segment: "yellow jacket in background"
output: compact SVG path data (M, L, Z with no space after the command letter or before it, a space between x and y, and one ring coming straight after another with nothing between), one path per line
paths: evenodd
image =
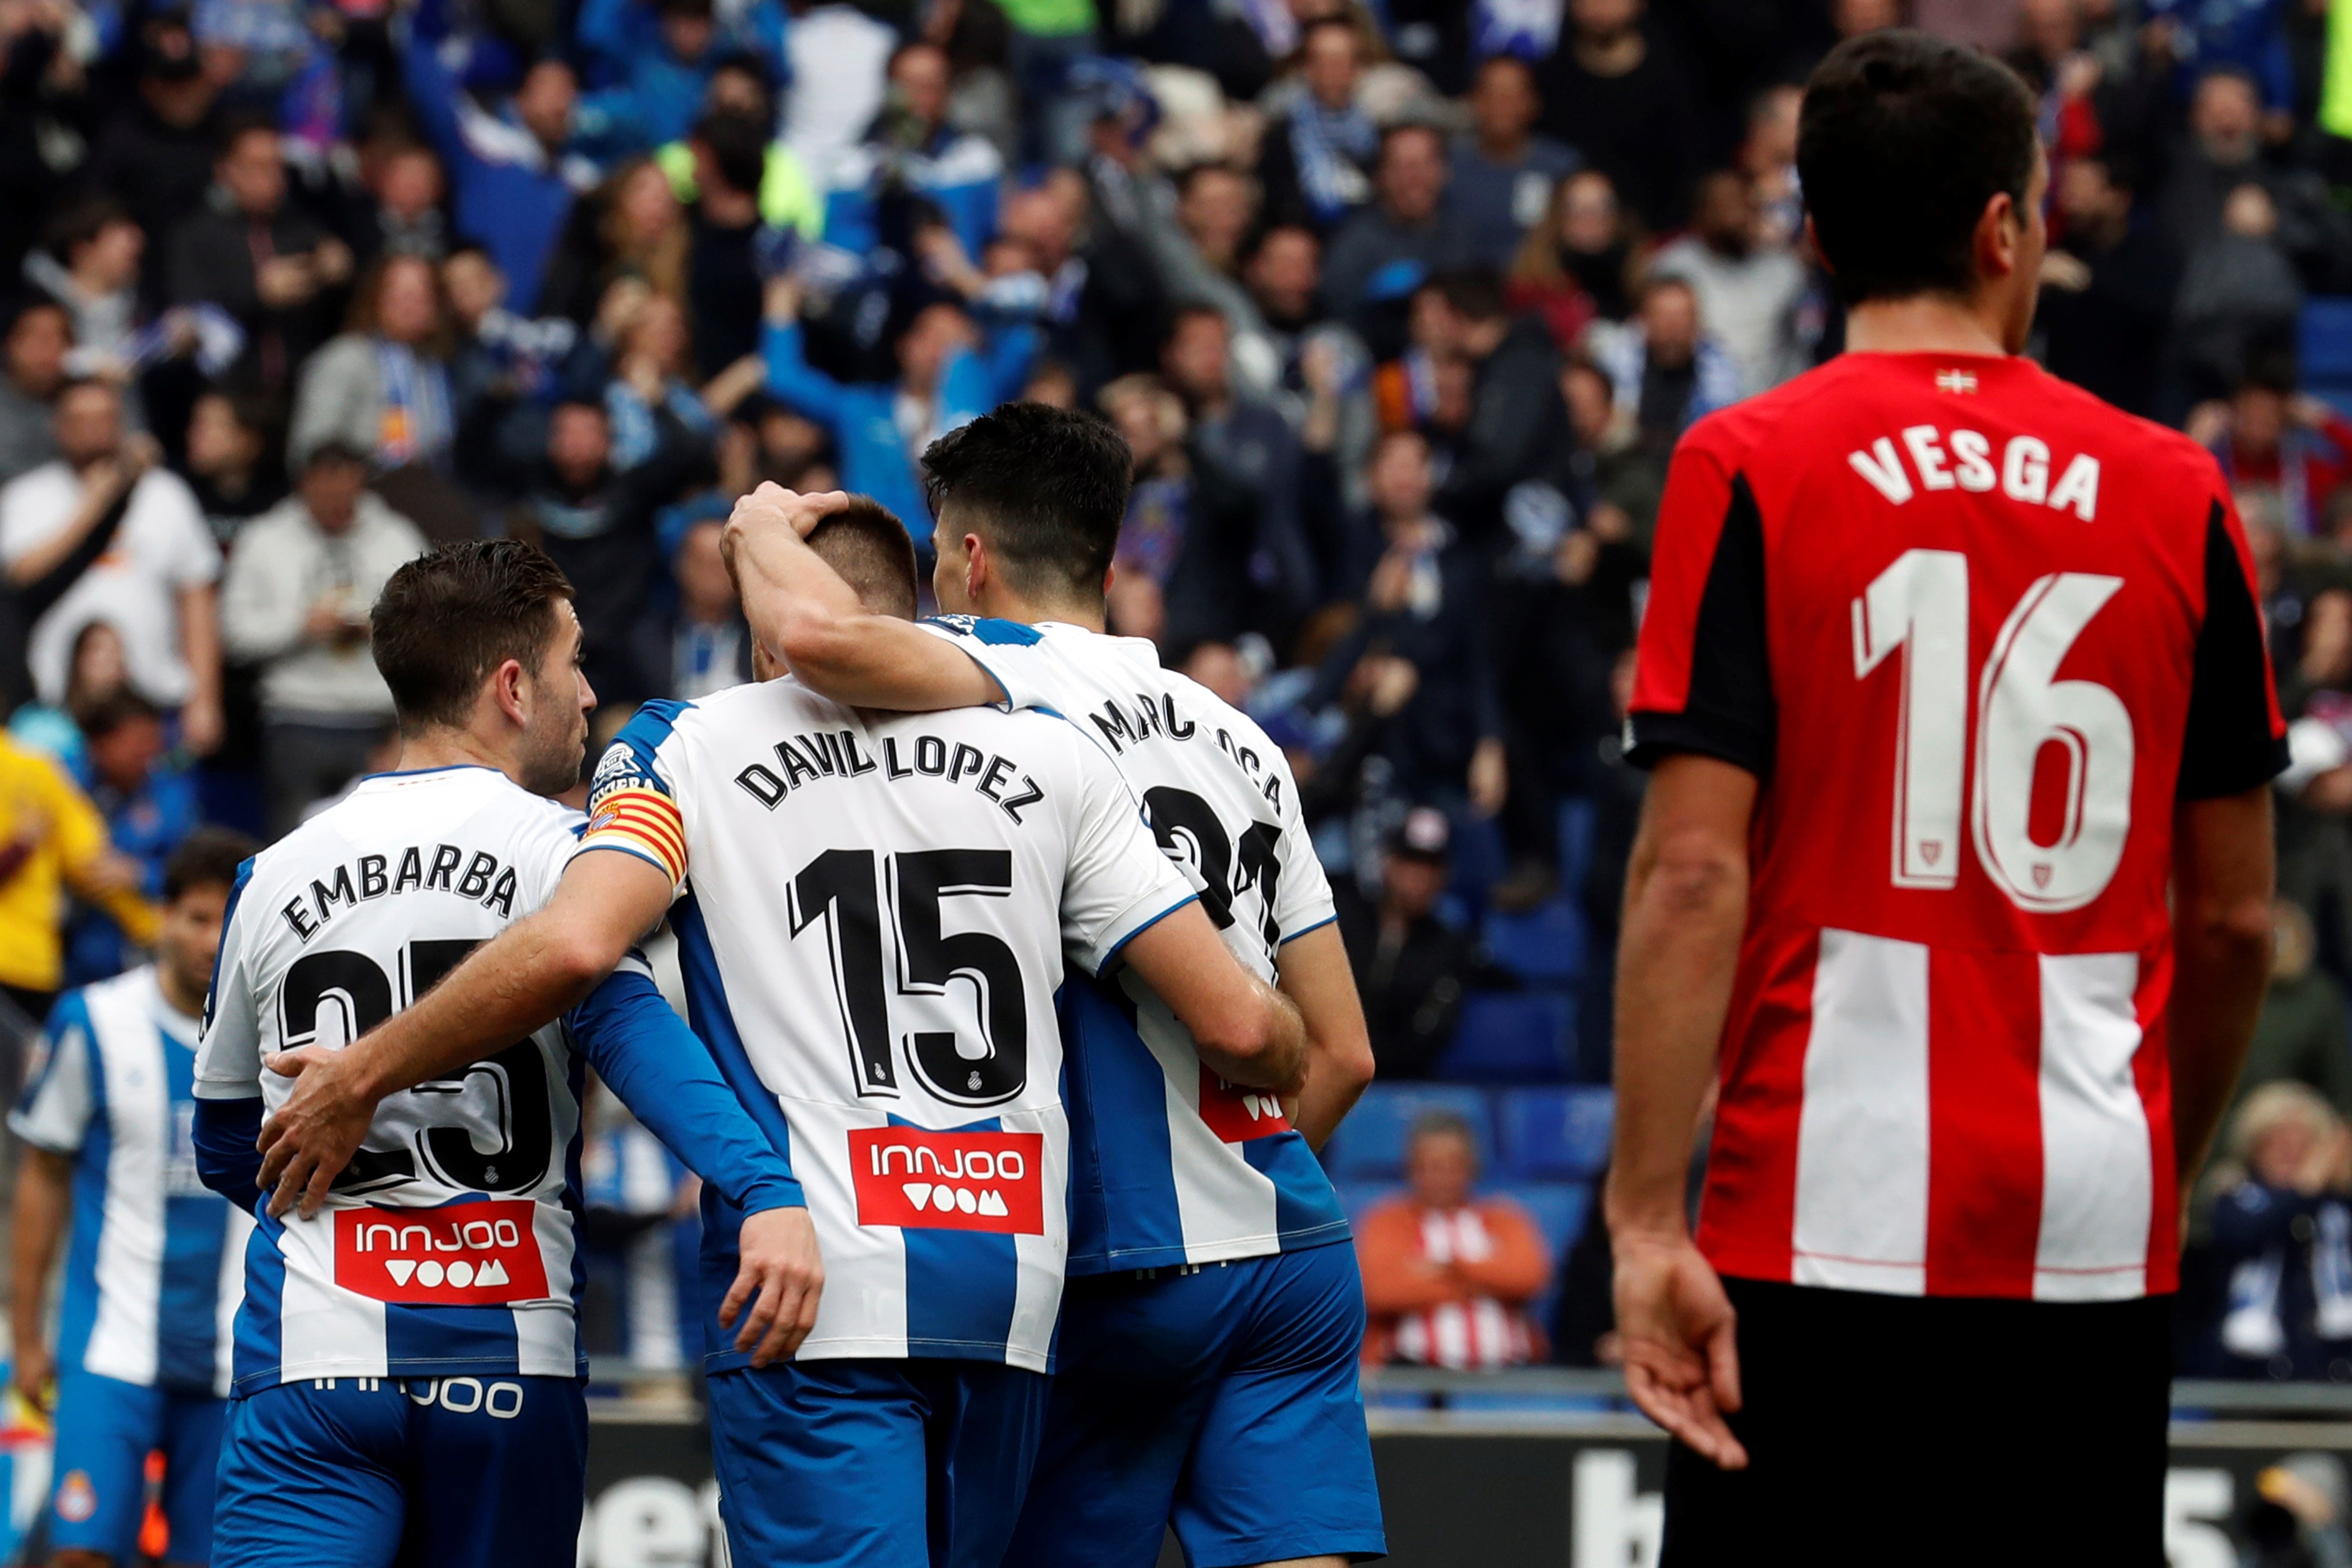
M133 889L98 892L91 885L111 848L104 818L56 763L0 731L0 984L37 991L55 991L64 976L62 928L67 914L66 891L76 890L113 917L131 943L152 946L161 920L155 906ZM23 858L10 873L8 862Z

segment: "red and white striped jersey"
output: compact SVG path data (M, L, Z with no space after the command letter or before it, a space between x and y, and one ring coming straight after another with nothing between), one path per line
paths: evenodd
M1694 426L1675 452L1662 511L1628 738L1635 762L1696 751L1758 774L1749 915L1722 1046L1720 1098L1698 1241L1718 1270L1738 1277L1901 1294L2106 1301L2175 1289L2178 1237L2165 1021L2173 969L2168 900L2175 803L2260 788L2284 765L2284 744L2242 532L2213 459L2180 435L2125 415L2019 358L1853 353Z

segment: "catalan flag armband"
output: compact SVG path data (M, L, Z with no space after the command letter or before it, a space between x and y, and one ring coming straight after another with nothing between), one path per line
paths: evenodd
M587 824L580 840L580 852L600 848L624 849L649 860L665 871L675 888L685 879L688 861L682 816L675 801L656 788L641 783L599 791L590 803Z

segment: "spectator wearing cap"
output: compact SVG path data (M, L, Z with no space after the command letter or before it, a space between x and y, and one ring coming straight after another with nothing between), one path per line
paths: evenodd
M350 280L353 263L350 249L289 202L287 174L277 132L265 122L247 120L228 123L213 173L216 194L212 207L191 217L173 234L169 273L173 304L212 303L231 315L247 333L236 373L272 394L282 394L325 333L330 292Z
M1733 360L1743 396L1766 392L1807 367L1808 355L1798 332L1797 312L1809 287L1806 268L1790 250L1764 244L1761 229L1765 217L1753 181L1740 171L1727 169L1709 174L1700 184L1691 233L1662 248L1651 263L1652 277L1680 279L1691 285L1702 317Z
M70 652L81 627L93 621L110 622L122 637L129 683L153 701L179 710L184 739L195 752L208 754L222 738L221 675L215 584L220 574L220 553L193 493L177 475L155 466L154 444L143 436L125 438L119 392L108 383L86 380L68 384L57 397L55 431L59 458L0 488L0 553L16 582L45 577L95 532L110 539L109 547L79 573L31 626L27 656L35 689L44 702L58 703L67 682Z
M1448 167L1443 134L1426 124L1407 123L1391 127L1382 134L1374 178L1374 200L1348 219L1334 237L1321 269L1325 302L1336 314L1361 316L1373 307L1401 304L1435 271L1463 265L1473 258L1473 238L1445 204Z
M359 447L331 437L312 447L302 465L296 493L243 528L229 563L222 596L222 635L232 658L259 667L259 693L265 732L264 768L273 836L298 825L306 804L336 792L363 766L393 710L391 696L373 663L369 642L370 609L393 573L427 547L420 530L367 489L369 458Z
M35 297L19 300L0 341L0 483L5 483L56 458L53 402L67 379L67 359L72 346L70 318L65 308L51 300Z
M1460 1370L1490 1370L1544 1360L1543 1333L1526 1310L1549 1284L1552 1268L1542 1236L1526 1212L1507 1198L1477 1195L1479 1163L1475 1137L1466 1121L1453 1112L1426 1113L1412 1127L1406 1152L1407 1193L1372 1208L1359 1224L1357 1242L1369 1321L1362 1357L1369 1365L1393 1362Z
M200 826L203 815L193 776L172 761L164 717L139 694L124 688L85 705L76 716L86 744L79 780L104 820L112 848L137 868L137 890L148 900L163 896L165 866L184 838ZM67 925L65 985L74 986L110 977L136 961L136 949L114 912L87 906L76 910Z
M578 194L594 187L600 176L596 163L572 145L579 85L570 64L553 56L531 63L511 98L495 113L479 106L464 91L441 53L447 29L446 0L421 0L412 16L412 41L403 57L409 103L450 174L457 233L481 241L500 268L518 310L528 312L537 307L547 261Z
M995 147L981 135L956 131L947 121L951 70L946 52L935 44L919 40L900 47L890 58L886 102L863 141L842 151L821 177L827 189L824 234L827 243L861 255L885 245L903 249L911 243L913 220L908 199L919 196L938 207L968 256L978 256L996 232L1003 160Z
M1499 269L1509 266L1526 234L1544 216L1559 182L1582 166L1582 158L1573 148L1533 131L1542 110L1532 66L1517 56L1498 53L1481 63L1468 100L1474 128L1455 142L1448 196L1456 218L1468 231L1472 257L1481 264Z

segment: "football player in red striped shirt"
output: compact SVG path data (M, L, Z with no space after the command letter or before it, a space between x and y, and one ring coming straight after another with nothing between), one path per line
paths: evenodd
M1664 1563L1753 1562L1768 1542L1821 1562L2161 1563L2170 1309L2181 1204L2243 1056L2264 982L2273 870L2268 784L2284 756L2244 537L2212 458L2179 434L2121 413L2021 358L2036 298L2047 175L2030 95L2002 66L1915 31L1843 44L1808 83L1798 160L1812 231L1849 312L1847 353L1807 375L1699 422L1675 451L1661 516L1628 740L1653 774L1629 877L1617 1017L1619 1140L1607 1201L1628 1382L1636 1402L1671 1432ZM1696 1239L1685 1227L1685 1155L1711 1070L1720 1089Z

